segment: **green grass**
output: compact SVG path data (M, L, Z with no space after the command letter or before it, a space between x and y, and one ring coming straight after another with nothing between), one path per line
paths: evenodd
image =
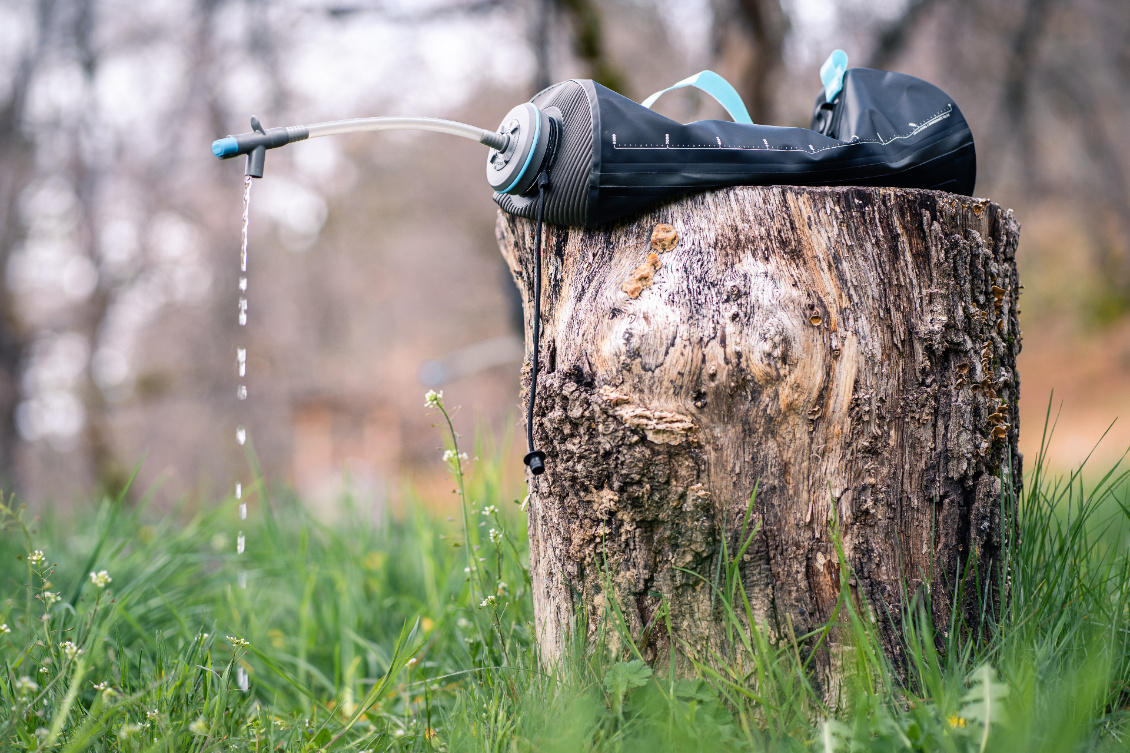
M638 659L614 609L596 646L575 645L558 667L542 667L534 643L524 515L516 500L500 498L500 460L468 463L450 443L452 477L463 501L462 513L447 521L410 504L402 515L369 522L358 512L331 522L315 519L294 496L261 492L247 532L248 552L236 558L234 500L197 517L155 515L111 500L67 519L30 520L12 501L1 511L0 750L224 751L228 750L613 751L708 750L1068 751L1130 749L1130 555L1125 534L1130 512L1125 478L1111 474L1091 487L1080 473L1059 480L1040 477L1046 458L1035 459L1010 547L1010 599L983 634L963 638L957 629L938 639L917 604L907 605L903 647L910 664L905 681L881 652L874 624L845 599L835 620L850 644L842 693L832 709L809 680L803 652L791 641L772 643L751 618L732 554L722 564L718 594L731 639L725 656L687 656L698 672L682 679ZM250 676L248 693L237 687L240 667ZM247 589L237 587L238 567L247 568ZM104 569L113 580L102 587L92 578Z

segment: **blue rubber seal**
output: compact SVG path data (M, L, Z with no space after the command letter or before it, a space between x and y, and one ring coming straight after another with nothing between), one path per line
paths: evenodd
M540 119L541 111L535 106L535 132L528 156L521 170L510 185L500 191L500 193L509 193L521 180L529 166L536 150L540 133Z

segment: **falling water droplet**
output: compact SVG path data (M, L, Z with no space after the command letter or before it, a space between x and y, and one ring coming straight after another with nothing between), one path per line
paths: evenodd
M247 279L245 276L241 276L239 280L239 290L246 292L247 288Z
M245 550L245 537L243 531L239 531L237 538L237 554L242 554Z
M246 376L246 361L247 357L245 348L237 348L237 359L239 374L240 378Z
M237 398L240 400L245 400L247 397L247 390L246 385L240 384L237 389Z
M239 445L244 445L246 441L246 429L242 426L238 426L236 432L236 439Z
M238 481L235 486L235 496L237 500L242 499L242 484Z
M247 520L247 505L245 502L241 502L239 506L239 514L240 520Z
M239 302L239 322L240 326L245 326L247 322L247 308L248 310L247 299L244 297L240 297Z
M237 668L237 682L240 690L246 692L249 688L249 679L246 670L241 666Z

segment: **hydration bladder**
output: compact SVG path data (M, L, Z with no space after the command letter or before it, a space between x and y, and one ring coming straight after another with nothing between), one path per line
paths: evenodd
M262 177L266 150L308 138L356 132L406 129L432 131L471 139L489 147L485 176L498 205L506 212L536 220L539 174L550 171L551 187L545 200L544 221L561 225L597 228L688 193L738 185L861 185L941 190L971 196L976 176L975 148L969 127L954 101L939 88L909 75L847 66L846 55L836 50L821 69L823 87L817 97L809 129L753 124L735 90L719 76L706 70L669 88L694 86L721 101L734 121L704 120L682 125L649 109L663 91L638 104L593 81L578 79L554 84L510 111L495 132L447 120L405 117L375 117L264 130L254 118L252 132L223 138L213 143L213 153L222 159L247 154L249 176Z
M836 49L820 69L822 88L817 96L809 129L753 124L737 91L718 75L707 70L654 94L639 104L591 80L575 79L552 85L509 111L496 131L434 118L379 117L265 129L252 117L252 132L215 140L212 152L221 159L247 155L246 175L262 178L266 151L303 139L355 132L406 129L432 131L471 139L489 147L485 175L496 203L504 212L536 220L533 341L530 401L527 410L528 466L536 476L544 471L545 454L533 447L532 418L537 383L540 324L540 259L542 223L591 228L612 223L672 199L695 192L740 185L880 186L947 191L968 196L973 192L977 173L972 132L954 101L939 88L909 75L847 66L847 55ZM704 120L683 125L649 109L667 90L693 86L716 98L733 120Z

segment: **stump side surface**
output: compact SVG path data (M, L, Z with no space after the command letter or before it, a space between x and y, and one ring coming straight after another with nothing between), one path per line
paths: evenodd
M591 634L607 611L607 584L649 659L667 657L667 629L655 624L662 599L668 605L674 635L695 653L724 648L716 584L722 540L736 552L748 508L757 533L738 566L757 621L774 636L800 635L822 625L832 615L844 581L853 599L877 616L887 650L897 658L897 617L907 594L926 589L936 626L948 627L957 574L976 559L976 573L996 599L1001 547L1002 476L1019 480L1017 253L1019 227L1011 213L990 202L936 192L861 188L742 187L689 197L605 230L548 227L544 251L542 365L535 415L535 437L549 456L547 473L530 481L530 543L538 637L544 656L558 657L579 613ZM500 213L497 236L532 321L533 223ZM680 241L661 257L651 285L633 299L621 287L646 259L652 230L659 221L675 226ZM835 673L837 640L817 656L819 674ZM830 531L838 524L849 569L842 574ZM972 587L960 607L970 625L980 619Z

